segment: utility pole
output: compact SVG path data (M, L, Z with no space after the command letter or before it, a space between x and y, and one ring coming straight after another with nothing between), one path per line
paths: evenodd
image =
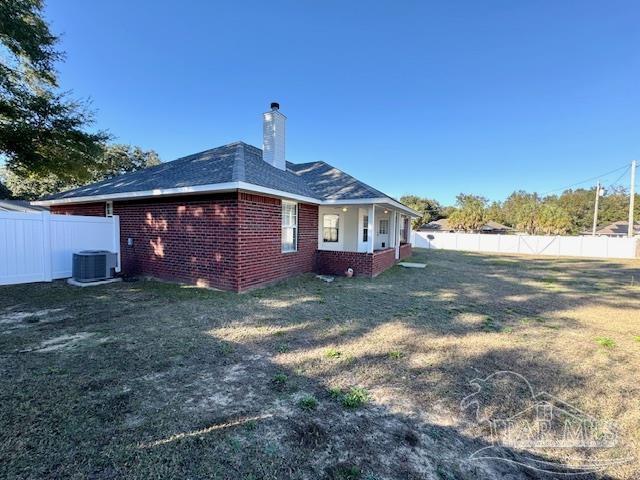
M631 172L630 195L629 207L628 226L628 236L633 238L634 232L634 215L635 193L635 186L636 164L638 163L634 159L631 164Z
M594 210L593 224L592 231L592 236L596 235L598 216L599 201L600 193L601 186L599 180L596 187L595 207Z

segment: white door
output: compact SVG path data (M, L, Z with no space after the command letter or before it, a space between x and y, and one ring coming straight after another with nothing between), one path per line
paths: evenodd
M363 209L358 209L359 220L358 223L358 252L367 252L368 246L368 242L370 234L368 230L368 225L369 219L368 215L367 210Z
M378 220L377 230L377 234L375 238L376 242L376 249L389 248L389 231L390 225L389 218L382 218Z

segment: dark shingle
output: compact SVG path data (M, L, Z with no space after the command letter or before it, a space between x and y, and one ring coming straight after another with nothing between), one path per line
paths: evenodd
M299 164L287 163L287 170L283 171L263 161L262 150L242 142L241 141L195 154L143 170L115 177L72 190L48 196L45 200L61 199L175 188L243 181L255 185L322 200L343 200L388 197L388 196L341 171L323 162Z
M156 189L176 188L203 185L214 183L224 183L234 181L232 177L238 149L238 144L234 143L195 154L132 173L122 175L88 185L72 190L52 195L44 199L56 199L146 191Z
M300 176L311 189L315 192L316 196L325 200L343 200L387 197L389 196L369 186L340 170L324 162L314 162L302 164L294 164L287 162L287 168Z

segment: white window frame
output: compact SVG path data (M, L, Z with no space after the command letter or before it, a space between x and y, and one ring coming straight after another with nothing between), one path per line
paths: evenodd
M362 243L366 244L369 240L368 219L368 215L364 215L363 218L362 240Z
M329 244L336 245L340 244L340 230L341 216L336 213L326 213L322 215L322 239L323 243ZM325 228L335 228L336 232L336 240L326 240L324 233ZM329 216L330 217L336 217L337 221L336 223L336 227L325 227L325 218Z
M409 243L408 238L407 231L408 223L405 216L401 214L400 219L400 239L399 243Z
M113 217L113 201L106 201L105 204L105 217Z
M390 224L389 219L384 218L379 220L379 227L378 234L381 235L388 235L389 233L389 226ZM383 229L383 225L385 226L384 231Z
M298 248L298 203L290 201L283 200L282 203L281 215L282 219L281 242L281 249L282 253L290 253L297 252ZM289 247L285 240L289 236L285 233L291 230L293 231L292 238L293 236L293 248ZM293 216L290 215L289 208L293 206Z

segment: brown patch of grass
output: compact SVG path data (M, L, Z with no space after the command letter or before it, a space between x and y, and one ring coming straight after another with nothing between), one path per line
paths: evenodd
M242 296L151 281L115 284L95 289L73 289L62 282L0 288L0 427L4 433L0 443L0 477L51 478L55 477L302 478L441 478L472 479L521 478L528 473L513 464L469 462L469 453L490 444L491 436L460 403L475 390L469 383L505 369L523 375L537 392L546 392L599 419L616 422L622 443L617 449L587 452L596 461L627 453L640 457L640 388L636 378L640 360L640 295L628 278L640 278L640 262L498 256L439 251L415 251L414 258L429 265L423 270L393 268L375 279L339 278L330 284L320 283L310 274ZM522 409L527 389L483 397L483 413L514 414ZM638 479L637 463L610 468L602 475L622 479ZM585 452L536 452L550 462ZM36 352L48 340L54 348ZM307 398L316 399L313 407L303 407Z

